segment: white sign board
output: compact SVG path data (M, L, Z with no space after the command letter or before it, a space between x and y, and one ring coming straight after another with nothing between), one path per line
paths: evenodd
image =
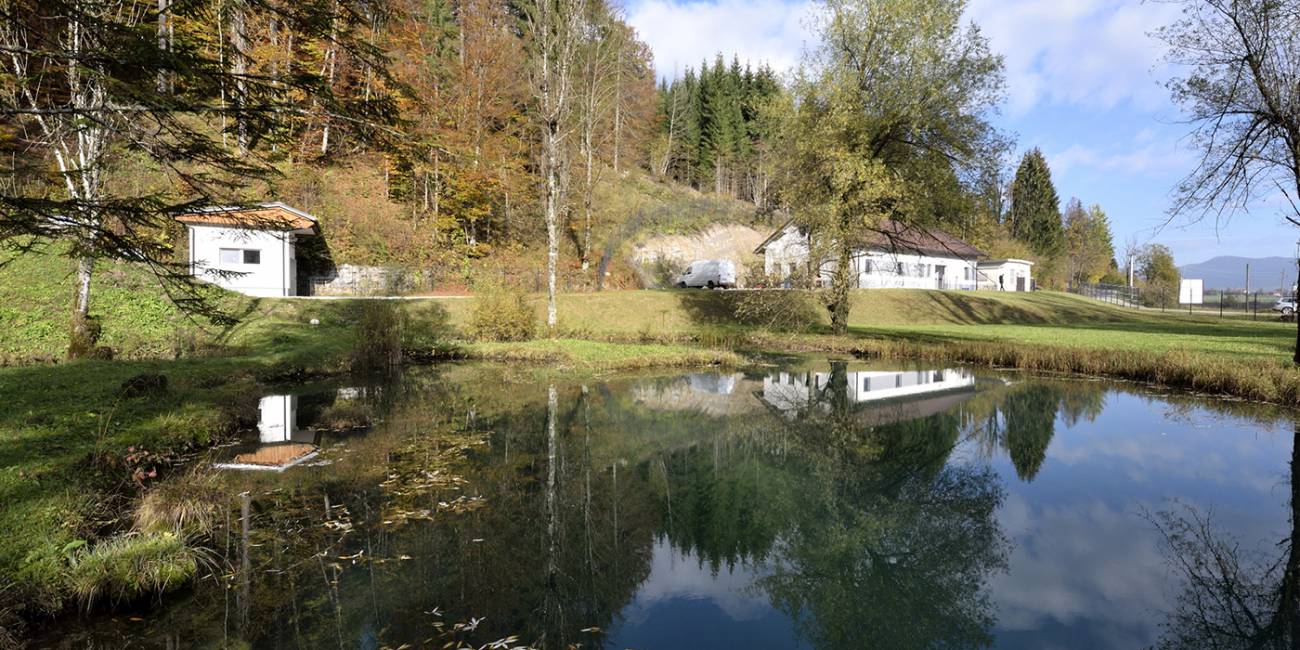
M1199 279L1182 279L1180 289L1180 296L1179 300L1180 304L1189 304L1198 305L1203 304L1203 280Z

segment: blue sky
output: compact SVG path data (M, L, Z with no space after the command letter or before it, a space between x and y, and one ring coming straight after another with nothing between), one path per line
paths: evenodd
M1277 205L1260 205L1224 224L1181 218L1166 225L1171 189L1195 166L1196 152L1187 147L1187 128L1162 83L1176 72L1163 62L1164 46L1147 34L1177 17L1177 8L1166 3L1114 0L971 0L968 15L1006 60L1007 98L994 122L1017 139L1016 161L1022 152L1037 145L1047 155L1062 202L1075 195L1087 204L1100 203L1111 219L1118 253L1129 243L1159 242L1171 247L1179 264L1199 262L1221 254L1254 257L1294 255L1300 232L1283 221ZM796 65L812 36L808 24L815 4L808 0L628 0L627 19L654 51L659 75L670 78L719 52L786 71Z

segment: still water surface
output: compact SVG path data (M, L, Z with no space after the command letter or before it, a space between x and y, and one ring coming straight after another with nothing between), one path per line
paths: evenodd
M223 647L289 648L480 647L505 638L502 647L711 648L1144 647L1187 627L1174 618L1195 594L1179 564L1206 547L1168 543L1179 522L1204 522L1218 539L1234 539L1249 567L1276 564L1288 534L1293 423L1244 405L1153 393L1140 387L948 368L880 366L818 360L745 371L541 381L500 366L470 365L418 370L386 382L288 387L259 401L257 431L241 446L222 450L210 461L228 496L214 560L219 575L145 613L120 612L67 623L39 647Z

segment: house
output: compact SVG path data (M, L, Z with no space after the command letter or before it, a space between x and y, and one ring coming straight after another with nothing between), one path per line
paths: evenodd
M997 260L982 260L978 262L979 280L978 289L1013 291L1030 291L1033 287L1031 272L1034 262L1021 259L999 259Z
M986 272L980 260L986 254L963 240L936 228L926 228L885 219L875 227L866 227L857 235L852 256L853 286L861 288L902 288L955 290L996 289L999 272L1003 275L1008 289L1030 290L1032 286L1029 269L1032 263L1024 260L997 260L1002 266L989 266ZM778 229L755 249L755 253L763 255L765 274L780 278L789 287L797 274L810 272L809 259L812 242L809 231L790 220ZM815 270L820 282L829 284L835 261L825 260ZM1022 286L1013 281L1013 272L1023 279Z
M178 215L175 219L187 227L190 272L193 276L234 291L253 296L272 297L298 295L296 244L299 238L318 234L317 219L310 214L279 202L238 207L212 207Z

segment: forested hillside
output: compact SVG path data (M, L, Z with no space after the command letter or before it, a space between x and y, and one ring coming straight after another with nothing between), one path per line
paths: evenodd
M0 5L4 103L0 136L0 241L12 254L56 242L76 263L73 338L93 331L90 287L97 259L142 262L176 303L215 320L228 318L203 300L186 268L176 213L208 206L281 200L320 216L320 246L304 255L300 272L342 263L405 268L460 288L504 278L534 290L543 275L553 308L555 292L635 284L618 266L621 252L642 235L729 221L765 227L792 216L826 242L848 242L883 218L948 229L993 256L1027 257L1040 263L1036 277L1048 287L1116 271L1105 212L1073 205L1063 214L1044 159L1031 151L1012 183L1008 165L1013 142L986 122L1003 91L1002 60L960 22L965 3L897 0L872 10L880 20L862 21L839 3L820 4L817 40L800 68L783 75L725 52L669 80L656 73L652 52L607 0L243 0L232 2L13 0ZM850 281L837 265L841 298ZM844 251L826 251L824 259L844 261Z

